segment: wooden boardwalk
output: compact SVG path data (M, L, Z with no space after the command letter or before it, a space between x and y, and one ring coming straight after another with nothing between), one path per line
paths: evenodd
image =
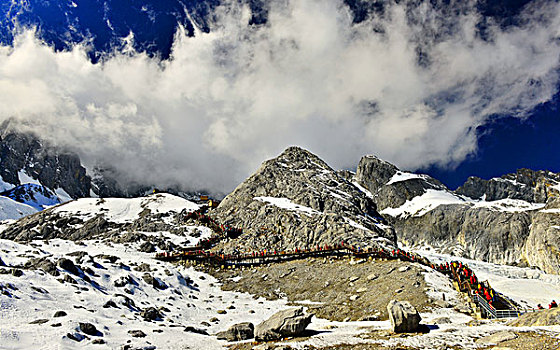
M342 243L335 245L316 246L311 249L296 249L289 251L266 250L233 254L224 254L208 250L227 237L235 237L240 235L243 230L218 224L212 219L205 215L203 211L188 213L187 218L197 220L209 226L216 233L211 238L201 241L199 245L171 252L157 253L155 258L164 261L184 261L224 268L229 267L255 266L311 258L342 257L354 257L360 259L398 259L402 261L415 262L429 267L447 275L456 283L457 289L461 292L466 293L482 317L493 318L517 317L526 312L535 310L521 310L509 298L492 289L488 281L479 281L473 271L459 261L454 261L441 264L434 264L424 257L400 249L388 250L381 248L370 248L366 249Z

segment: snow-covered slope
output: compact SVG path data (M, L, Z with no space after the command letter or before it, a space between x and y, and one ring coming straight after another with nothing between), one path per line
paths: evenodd
M131 240L136 235L145 235L155 232L171 232L185 234L190 233L190 228L185 225L185 216L181 214L193 211L199 208L197 204L170 194L159 193L139 198L81 198L43 211L31 217L25 217L7 227L4 231L0 232L0 237L14 240L45 239L61 238L74 240L99 238L116 237L113 239L126 239L117 237L127 232L127 239Z
M111 222L118 223L129 223L139 219L142 212L147 210L154 214L160 214L173 212L178 213L184 210L193 211L198 209L199 205L180 197L164 193L149 196L136 198L81 198L58 207L52 211L64 216L78 217L84 221L95 217L100 216Z
M53 240L49 242L35 241L33 247L0 239L0 248L2 260L9 265L25 264L30 258L45 258L55 263L63 258L80 260L78 276L59 267L57 277L40 270L26 269L21 277L3 274L0 283L0 314L1 320L0 349L66 349L91 348L93 340L102 341L106 344L100 348L117 349L128 343L134 348L148 349L151 344L159 349L220 349L224 343L211 336L195 333L199 330L209 333L225 330L232 324L245 321L258 323L285 306L285 301L271 301L257 300L246 294L222 291L212 277L194 270L156 261L152 254L140 253L133 247L120 244L110 246L100 242L86 241L79 245L69 241ZM150 306L160 310L161 317L156 321L145 320L139 313ZM84 333L80 331L79 324L88 322L94 325L100 334L83 339ZM138 329L144 333L145 337L133 337L130 332ZM154 277L161 286L156 288L146 275ZM61 310L67 315L59 317L53 316ZM84 252L72 256L73 252Z
M0 196L0 220L15 220L23 217L38 212L35 208L29 205L17 202L8 197Z

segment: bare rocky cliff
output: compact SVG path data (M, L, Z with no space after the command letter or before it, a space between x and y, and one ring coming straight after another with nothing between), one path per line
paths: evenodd
M354 179L370 192L381 213L394 227L399 241L411 246L432 246L441 251L479 260L507 264L518 264L536 266L548 272L560 273L559 242L556 227L560 227L560 210L555 210L559 192L560 175L546 171L535 171L528 169L520 169L515 173L488 180L472 177L456 190L452 191L436 180L426 175L409 173L400 170L395 166L373 156L362 157Z

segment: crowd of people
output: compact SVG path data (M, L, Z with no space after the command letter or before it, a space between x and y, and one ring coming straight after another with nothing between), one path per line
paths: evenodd
M319 245L309 248L296 248L290 251L282 250L265 250L242 253L237 249L231 254L226 254L222 251L214 252L206 250L216 245L219 240L227 237L240 235L243 230L218 223L201 211L195 211L187 214L187 219L193 219L207 225L216 233L209 238L200 241L196 247L187 248L179 253L157 253L155 258L168 258L179 257L205 259L219 259L223 261L228 261L264 257L309 255L332 252L349 251L357 256L364 256L380 258L397 259L413 262L418 262L450 276L457 281L461 291L467 292L473 296L477 295L483 298L491 307L495 307L498 293L486 282L482 282L468 266L459 261L455 261L436 264L432 263L423 257L401 249L386 250L382 248L373 248L369 247L364 249L358 246L350 245L343 241L338 244L330 245ZM549 309L559 307L554 299L549 305ZM542 305L538 303L538 309L545 309Z

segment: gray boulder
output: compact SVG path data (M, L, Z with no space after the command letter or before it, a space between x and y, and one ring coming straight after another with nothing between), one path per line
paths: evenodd
M149 307L141 311L140 316L146 320L156 320L161 319L161 315L157 309L153 307Z
M288 337L296 336L302 334L311 321L313 314L305 314L302 308L296 308L294 309L290 309L278 312L270 317L269 319L259 324L255 327L255 339L261 341L277 340Z
M220 332L216 334L217 338L226 340L231 342L252 339L254 336L254 325L249 322L242 323L236 324L232 326L226 331Z
M97 336L102 336L102 333L98 331L96 327L93 324L89 323L79 323L79 329L84 333L88 335Z
M401 333L414 332L419 329L419 325L421 318L418 312L408 301L404 301L400 302L395 300L391 300L387 306L387 309L392 328L395 333Z
M80 272L74 263L69 259L65 258L62 258L58 260L57 265L61 268L75 275L80 275Z
M57 270L56 266L53 262L46 258L32 258L26 262L24 266L29 269L36 269L44 271L44 272L54 276L59 276L60 272Z

